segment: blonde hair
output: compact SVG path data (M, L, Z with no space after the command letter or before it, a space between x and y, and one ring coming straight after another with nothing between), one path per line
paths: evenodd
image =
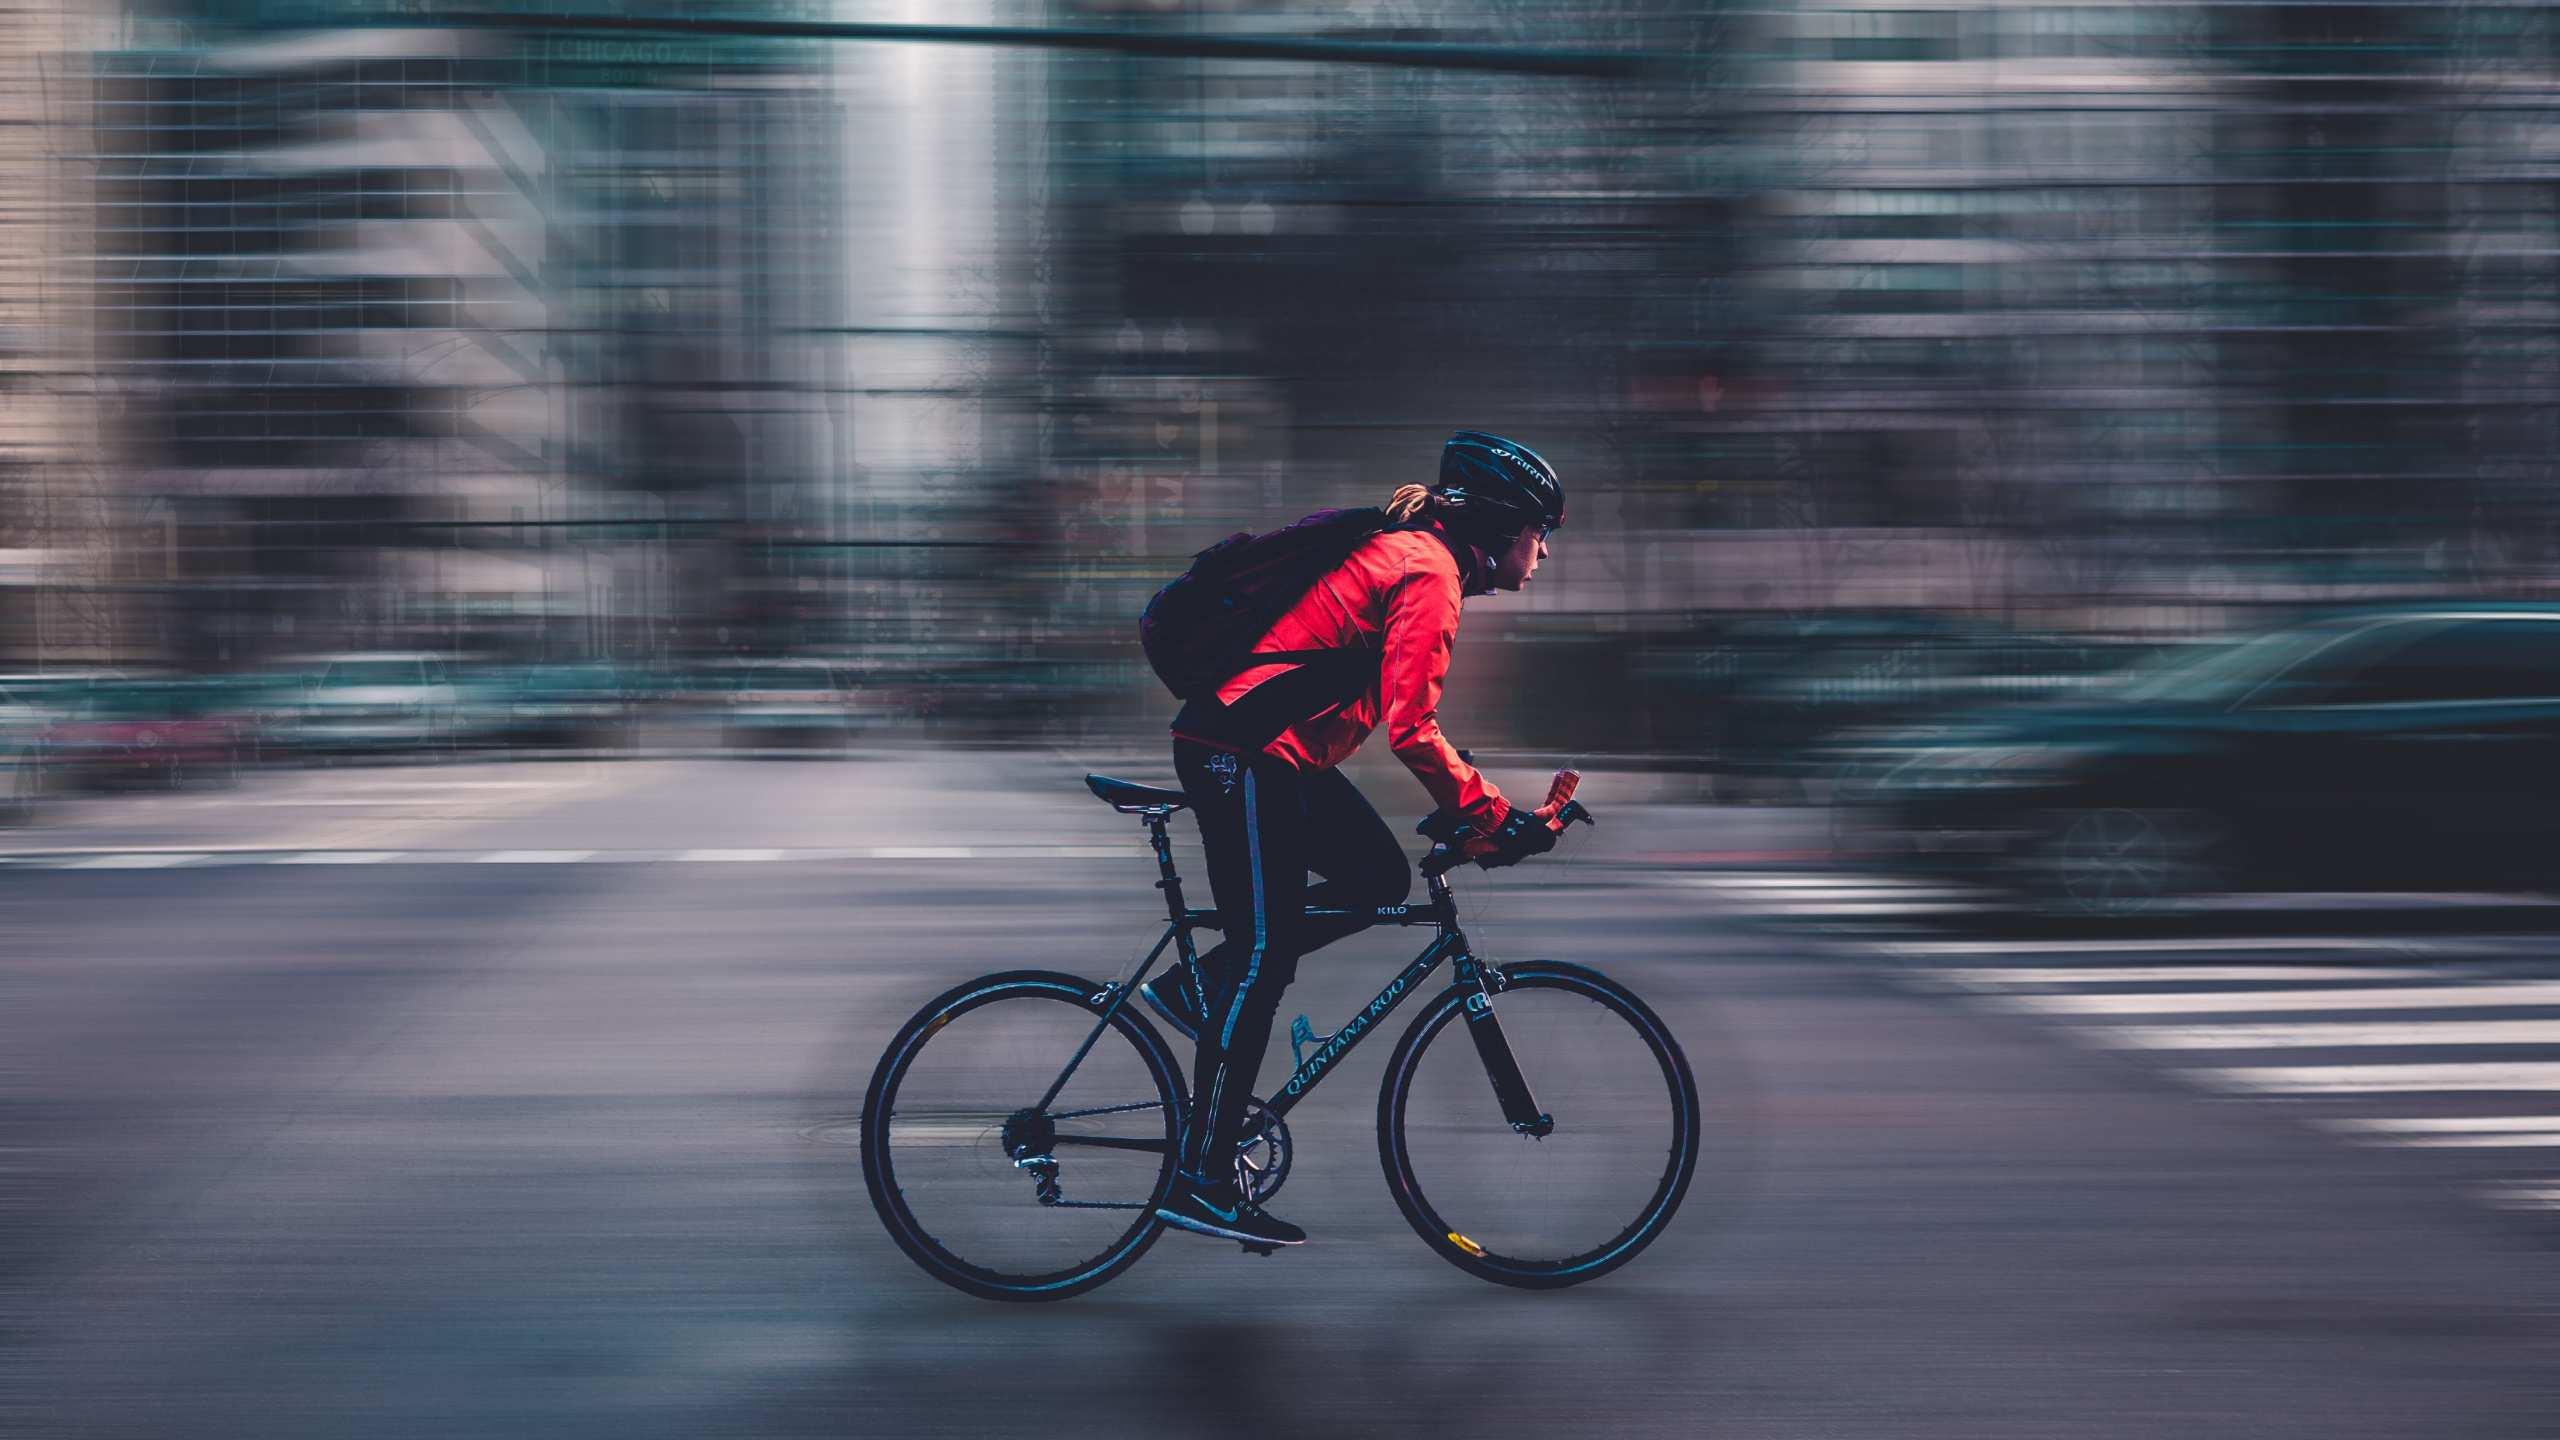
M1422 484L1407 484L1397 489L1383 508L1384 512L1391 521L1399 524L1412 520L1437 496Z

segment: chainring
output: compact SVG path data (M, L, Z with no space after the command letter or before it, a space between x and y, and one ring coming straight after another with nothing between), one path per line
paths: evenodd
M1248 1202L1259 1205L1279 1190L1290 1172L1294 1149L1286 1123L1269 1112L1260 1099L1249 1100L1245 1124L1245 1136L1237 1155L1237 1174L1240 1191Z

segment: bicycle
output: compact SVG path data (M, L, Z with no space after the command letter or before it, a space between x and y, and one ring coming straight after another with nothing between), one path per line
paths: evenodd
M1377 923L1435 927L1435 938L1354 1017L1322 1036L1300 1015L1290 1030L1296 1067L1274 1094L1254 1102L1235 1164L1246 1193L1259 1204L1285 1183L1294 1151L1285 1115L1446 961L1452 983L1426 1004L1388 1059L1376 1113L1380 1158L1398 1209L1433 1251L1479 1279L1530 1290L1574 1286L1623 1266L1657 1238L1677 1210L1697 1167L1701 1104L1686 1056L1659 1017L1631 991L1591 969L1551 959L1497 966L1479 961L1461 929L1446 873L1466 858L1445 838L1421 865L1429 900L1361 912ZM1168 948L1192 961L1194 929L1217 929L1217 912L1187 908L1165 826L1188 803L1184 794L1088 775L1091 792L1147 827L1167 908L1166 931L1126 981L1098 982L1051 970L1006 970L951 988L909 1018L882 1054L861 1108L859 1149L869 1196L898 1247L935 1279L977 1296L1004 1301L1060 1300L1104 1284L1141 1258L1165 1228L1153 1213L1173 1181L1187 1085L1168 1043L1130 998ZM1573 801L1562 820L1592 818Z

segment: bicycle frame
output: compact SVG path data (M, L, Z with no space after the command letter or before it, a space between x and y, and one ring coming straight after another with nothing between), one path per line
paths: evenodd
M1293 1046L1303 1038L1318 1043L1313 1056L1303 1056L1288 1079L1263 1104L1273 1118L1285 1116L1357 1043L1376 1028L1444 962L1453 962L1452 986L1466 992L1465 1013L1470 1035L1507 1122L1519 1133L1540 1137L1552 1132L1553 1118L1541 1112L1500 1028L1491 998L1503 988L1500 972L1476 959L1458 922L1455 903L1442 868L1423 867L1430 901L1358 911L1308 910L1307 917L1366 916L1372 924L1432 925L1439 933L1369 1004L1327 1037L1292 1035ZM1045 1113L1131 995L1170 946L1186 964L1198 959L1191 932L1197 928L1220 929L1217 912L1186 907L1166 828L1173 806L1127 808L1147 825L1167 906L1167 929L1127 981L1105 986L1111 997L1095 1027L1029 1114Z

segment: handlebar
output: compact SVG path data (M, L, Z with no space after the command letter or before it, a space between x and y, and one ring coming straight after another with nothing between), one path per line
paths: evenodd
M1472 859L1481 862L1495 853L1490 847L1478 848L1485 838L1473 827L1458 821L1455 816L1443 810L1423 819L1417 829L1439 843L1421 863L1420 870L1427 878L1435 878ZM1546 803L1532 813L1544 816L1549 830L1560 833L1572 823L1596 824L1596 820L1580 802L1572 798L1582 776L1572 769L1560 769L1552 779Z

